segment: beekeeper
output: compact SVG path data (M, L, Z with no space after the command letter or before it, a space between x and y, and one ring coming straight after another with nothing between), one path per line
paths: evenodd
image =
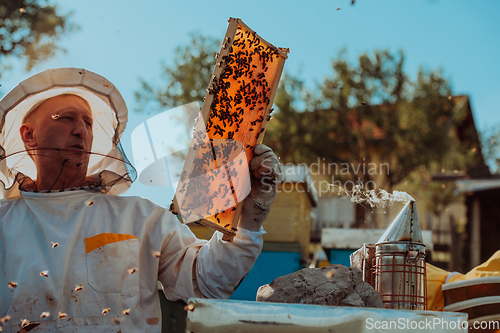
M23 81L0 101L1 126L0 141L0 178L3 198L0 203L0 326L4 332L19 332L24 326L36 327L35 331L57 332L159 332L161 315L157 289L157 279L162 283L166 297L171 300L186 299L191 297L228 298L253 265L262 248L263 222L274 199L279 178L279 161L268 147L260 145L255 148L249 168L257 179L270 170L275 181L269 193L269 183L255 182L245 202L235 239L231 242L222 241L222 233L216 232L210 241L197 239L187 226L181 223L166 209L144 198L118 196L126 191L133 178L132 171L119 145L119 140L127 121L127 110L124 100L111 82L96 74L82 69L61 68L42 72Z

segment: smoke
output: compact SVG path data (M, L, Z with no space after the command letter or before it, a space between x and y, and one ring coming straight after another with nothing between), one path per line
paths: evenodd
M392 194L382 189L379 189L378 193L374 190L362 190L361 186L355 185L351 193L344 191L351 201L355 203L362 204L368 204L372 208L380 209L384 209L389 206L396 202L400 202L405 203L409 201L415 201L415 199L411 196L405 192L395 190Z

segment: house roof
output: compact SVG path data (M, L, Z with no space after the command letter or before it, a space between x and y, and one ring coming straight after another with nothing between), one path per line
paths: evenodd
M349 128L353 130L357 130L364 133L369 141L382 141L386 138L387 134L386 130L378 126L372 122L364 118L358 119L356 110L358 108L351 108L344 111L344 112L348 112L347 120L349 124ZM333 131L328 132L328 137L330 140L334 140L338 143L344 143L348 140L342 136L342 133L337 133ZM376 109L386 111L389 109L390 105L370 105L371 109ZM335 110L329 109L324 110L319 110L314 112L323 112L330 113ZM331 121L335 121L333 115Z
M459 180L455 181L456 187L455 193L458 194L470 192L477 192L491 190L500 188L500 179L462 179L464 180Z
M481 144L477 129L475 125L474 119L468 95L459 95L450 97L455 101L454 114L458 117L459 121L455 127L458 140L463 143L469 146L474 146L477 152L474 157L474 163L468 166L466 172L452 173L443 173L432 175L432 180L443 181L454 181L466 179L477 179L481 178L490 179L494 179L499 178L494 175L492 175L486 163L482 153ZM457 182L457 186L463 186L463 188L477 188L477 184L469 183L469 185L465 185L465 183L461 183L461 185ZM457 193L468 192L468 190L461 190Z

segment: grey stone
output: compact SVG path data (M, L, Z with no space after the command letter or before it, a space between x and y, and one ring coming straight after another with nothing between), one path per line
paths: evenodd
M342 306L369 307L382 308L383 304L380 294L371 286L362 280L361 271L354 267L348 267L337 264L333 264L323 268L306 268L298 271L291 274L279 277L270 283L260 287L257 293L256 301L270 302L291 303Z

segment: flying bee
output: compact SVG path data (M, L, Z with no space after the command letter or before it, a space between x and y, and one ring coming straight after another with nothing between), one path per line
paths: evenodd
M102 315L105 315L112 309L108 308L104 308L102 311Z
M58 319L62 319L67 317L67 314L62 312L58 312Z
M47 277L48 277L48 272L50 271L47 270L45 271L40 272L40 276Z
M21 327L24 328L29 325L30 325L30 321L26 319L21 319Z
M332 279L335 274L335 270L331 269L333 270L330 270L325 274L328 279Z
M41 313L40 318L45 318L50 316L50 312L42 312L42 315Z
M83 286L81 285L75 285L75 287L74 291L77 292L83 290Z
M193 311L194 309L194 304L190 303L191 304L186 305L184 308L185 311Z

